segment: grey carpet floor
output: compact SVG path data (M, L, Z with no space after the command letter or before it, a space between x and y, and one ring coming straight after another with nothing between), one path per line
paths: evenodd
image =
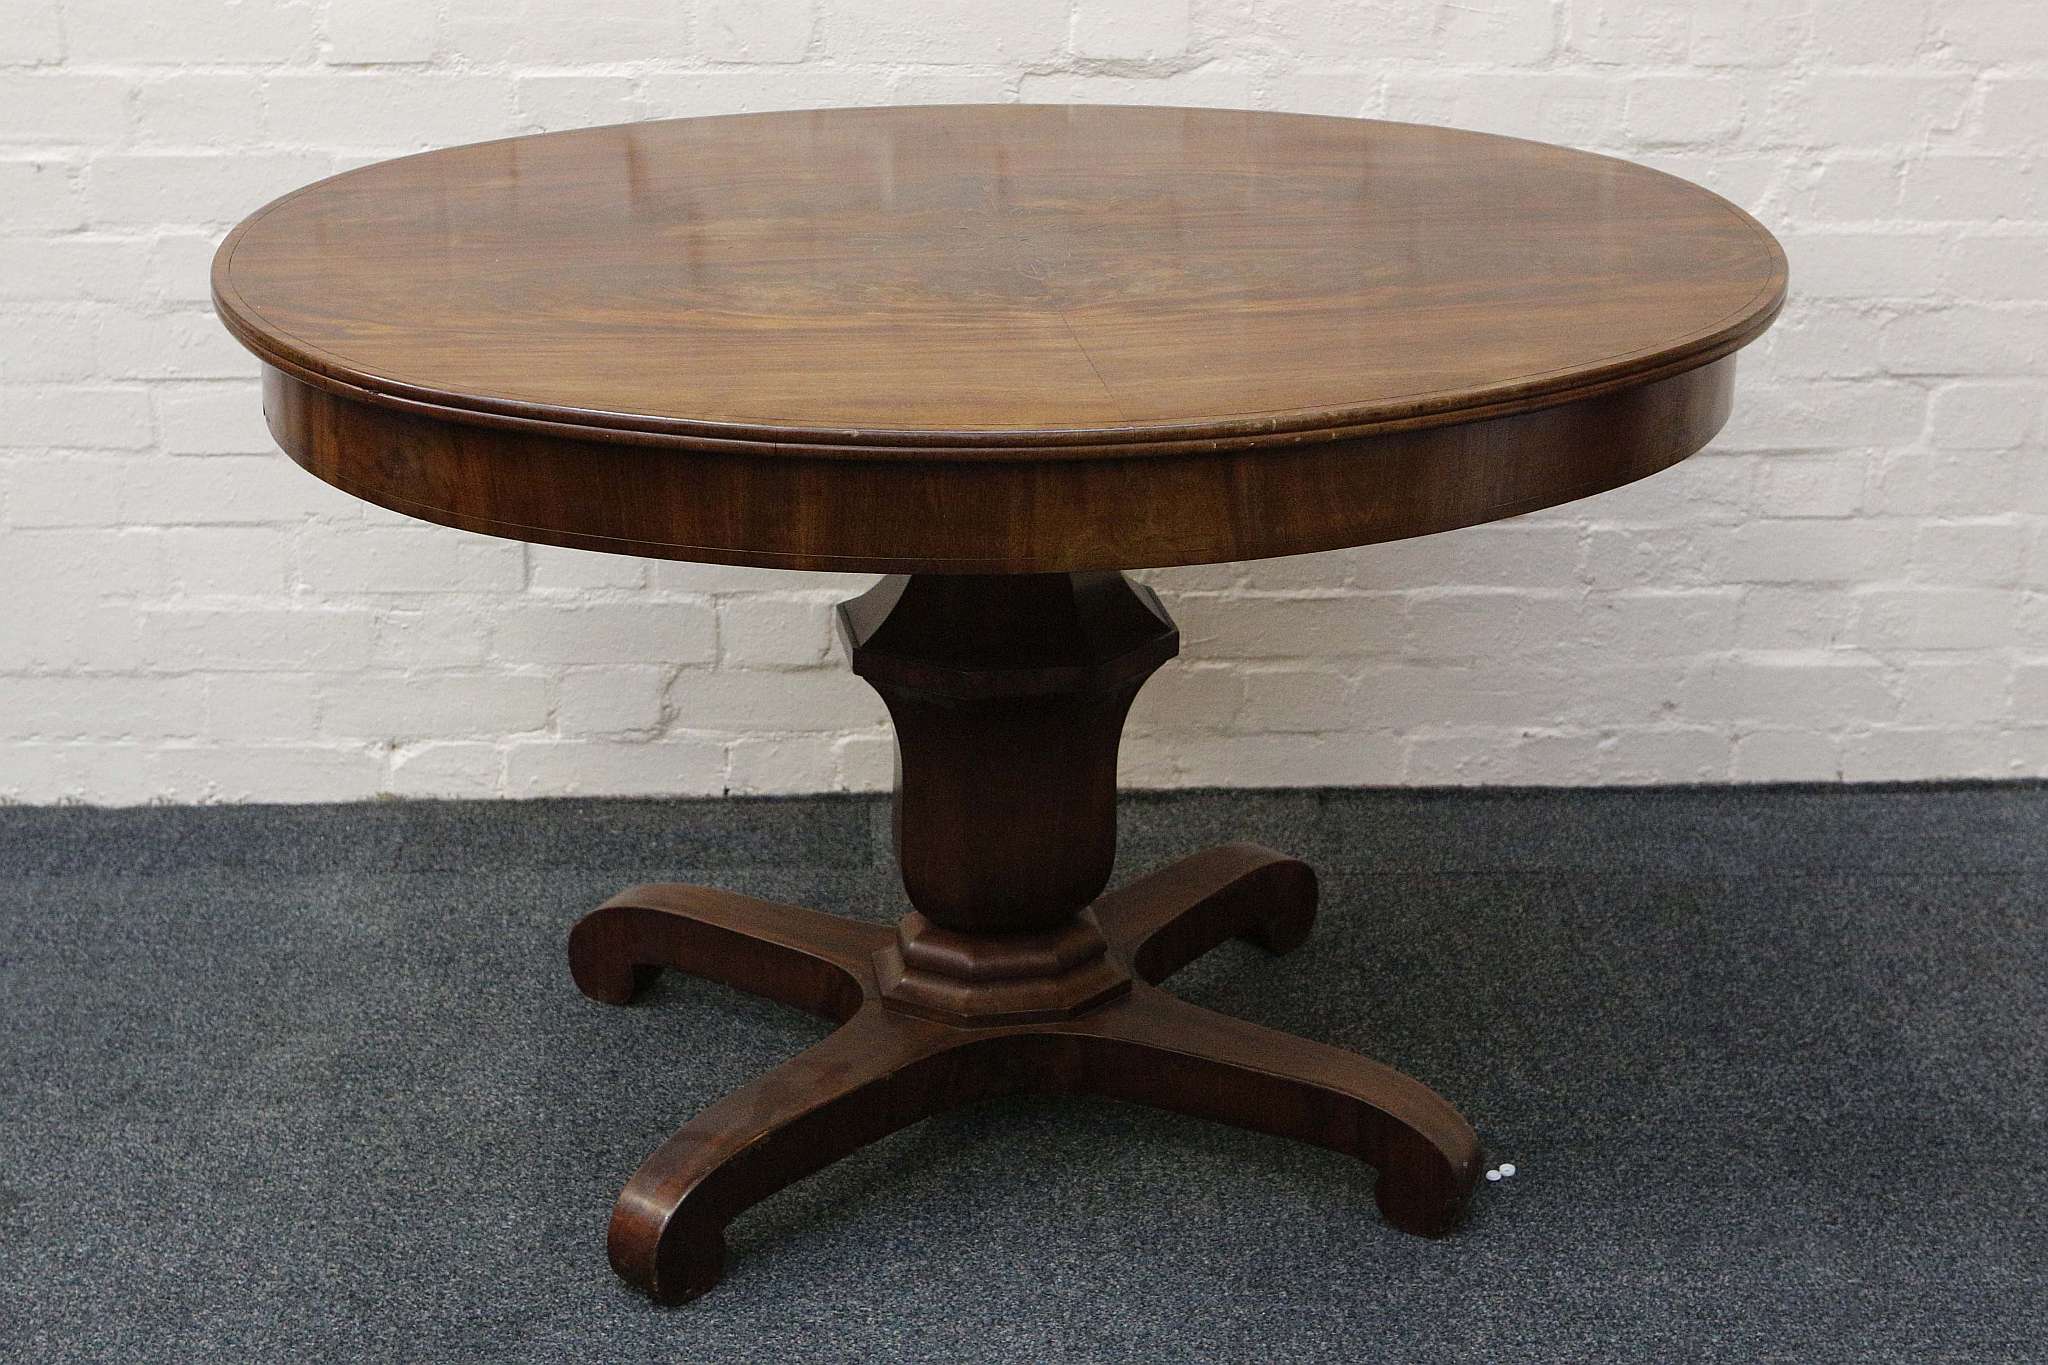
M11 1361L1436 1361L2048 1359L2048 787L1446 793L1192 793L1126 800L1120 877L1226 838L1255 837L1317 864L1325 908L1310 944L1284 959L1232 944L1174 979L1194 1002L1383 1057L1452 1096L1518 1176L1480 1189L1467 1227L1436 1243L1395 1234L1373 1212L1369 1170L1334 1154L1176 1116L1091 1100L1006 1100L924 1122L782 1193L733 1224L729 1279L693 1306L660 1310L613 1281L601 1252L607 1208L626 1174L683 1118L824 1033L824 1024L726 989L669 975L647 1005L608 1009L574 993L561 951L572 918L630 880L702 881L880 920L902 909L886 847L886 806L871 799L0 811L0 1359Z

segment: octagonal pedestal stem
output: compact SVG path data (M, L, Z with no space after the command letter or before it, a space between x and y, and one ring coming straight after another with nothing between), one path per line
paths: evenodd
M891 577L839 609L839 621L853 667L885 699L897 734L898 772L894 817L896 849L910 901L931 925L967 934L1018 934L1061 930L1100 893L1110 874L1115 848L1116 754L1124 719L1143 680L1178 651L1178 633L1153 593L1116 573L980 577Z

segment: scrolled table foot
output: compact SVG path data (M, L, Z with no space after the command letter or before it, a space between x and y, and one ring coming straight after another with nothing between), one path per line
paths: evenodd
M1416 1236L1437 1237L1454 1230L1463 1218L1484 1157L1475 1137L1444 1146L1416 1132L1390 1134L1379 1164L1374 1196L1377 1209L1391 1226ZM1448 1111L1448 1103L1437 1099Z
M873 1006L858 1012L829 1037L713 1105L680 1128L641 1165L616 1200L608 1229L608 1254L615 1272L660 1302L679 1303L701 1295L721 1279L725 1262L724 1229L733 1217L764 1198L883 1136L960 1101L941 1060L953 1043L952 1031Z
M1305 940L1314 922L1318 895L1317 877L1308 864L1253 843L1240 842L1209 849L1149 874L1098 899L1094 909L1111 944L1142 979L1155 984L1232 937L1245 938L1276 954L1291 951Z
M742 989L837 1021L847 1018L873 993L872 960L875 950L895 940L891 929L712 888L675 884L633 886L584 916L570 931L569 954L572 977L583 994L604 1003L625 1004L649 986L662 968L670 968Z
M1152 1105L1315 1144L1355 1157L1380 1172L1375 1199L1387 1221L1402 1231L1431 1236L1447 1232L1459 1222L1481 1168L1478 1137L1457 1110L1421 1082L1375 1060L1188 1004L1155 987L1140 986L1123 999L1073 1023L1046 1027L1084 1045L1068 1088Z

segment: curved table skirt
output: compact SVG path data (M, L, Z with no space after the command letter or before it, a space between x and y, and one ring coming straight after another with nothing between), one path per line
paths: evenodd
M1735 355L1589 399L1494 418L1279 447L1020 458L985 452L948 460L926 452L873 455L738 443L716 449L644 444L522 424L485 425L354 390L339 392L264 366L264 407L272 434L299 465L343 491L415 518L508 538L641 556L763 567L877 573L1019 573L1121 569L1244 560L1332 549L1447 531L1589 496L1659 472L1702 448L1731 413Z

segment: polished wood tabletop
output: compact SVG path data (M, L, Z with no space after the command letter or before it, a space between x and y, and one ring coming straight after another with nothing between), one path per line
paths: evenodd
M1725 200L1642 166L1525 141L1412 125L1227 111L1144 108L989 106L837 110L631 124L463 147L363 168L288 197L247 223L222 257L221 292L230 320L259 351L315 373L448 406L655 432L868 446L1151 442L1180 436L1351 428L1581 391L1606 379L1707 360L1756 334L1777 308L1785 271L1767 232Z
M1697 450L1725 418L1731 370L1712 367L1769 325L1786 291L1783 253L1752 217L1708 191L1640 165L1515 139L1413 125L1236 111L1113 107L970 106L793 112L620 125L454 148L356 169L282 198L239 226L216 257L215 296L228 327L281 378L271 420L286 448L324 477L389 506L471 529L655 555L796 567L956 571L1070 570L1255 557L1441 530L1614 486ZM323 446L337 421L396 445L447 444L399 469ZM1546 412L1472 447L1468 436L1380 439ZM464 439L426 437L411 419L468 427ZM1621 432L1596 459L1580 449L1593 431Z

